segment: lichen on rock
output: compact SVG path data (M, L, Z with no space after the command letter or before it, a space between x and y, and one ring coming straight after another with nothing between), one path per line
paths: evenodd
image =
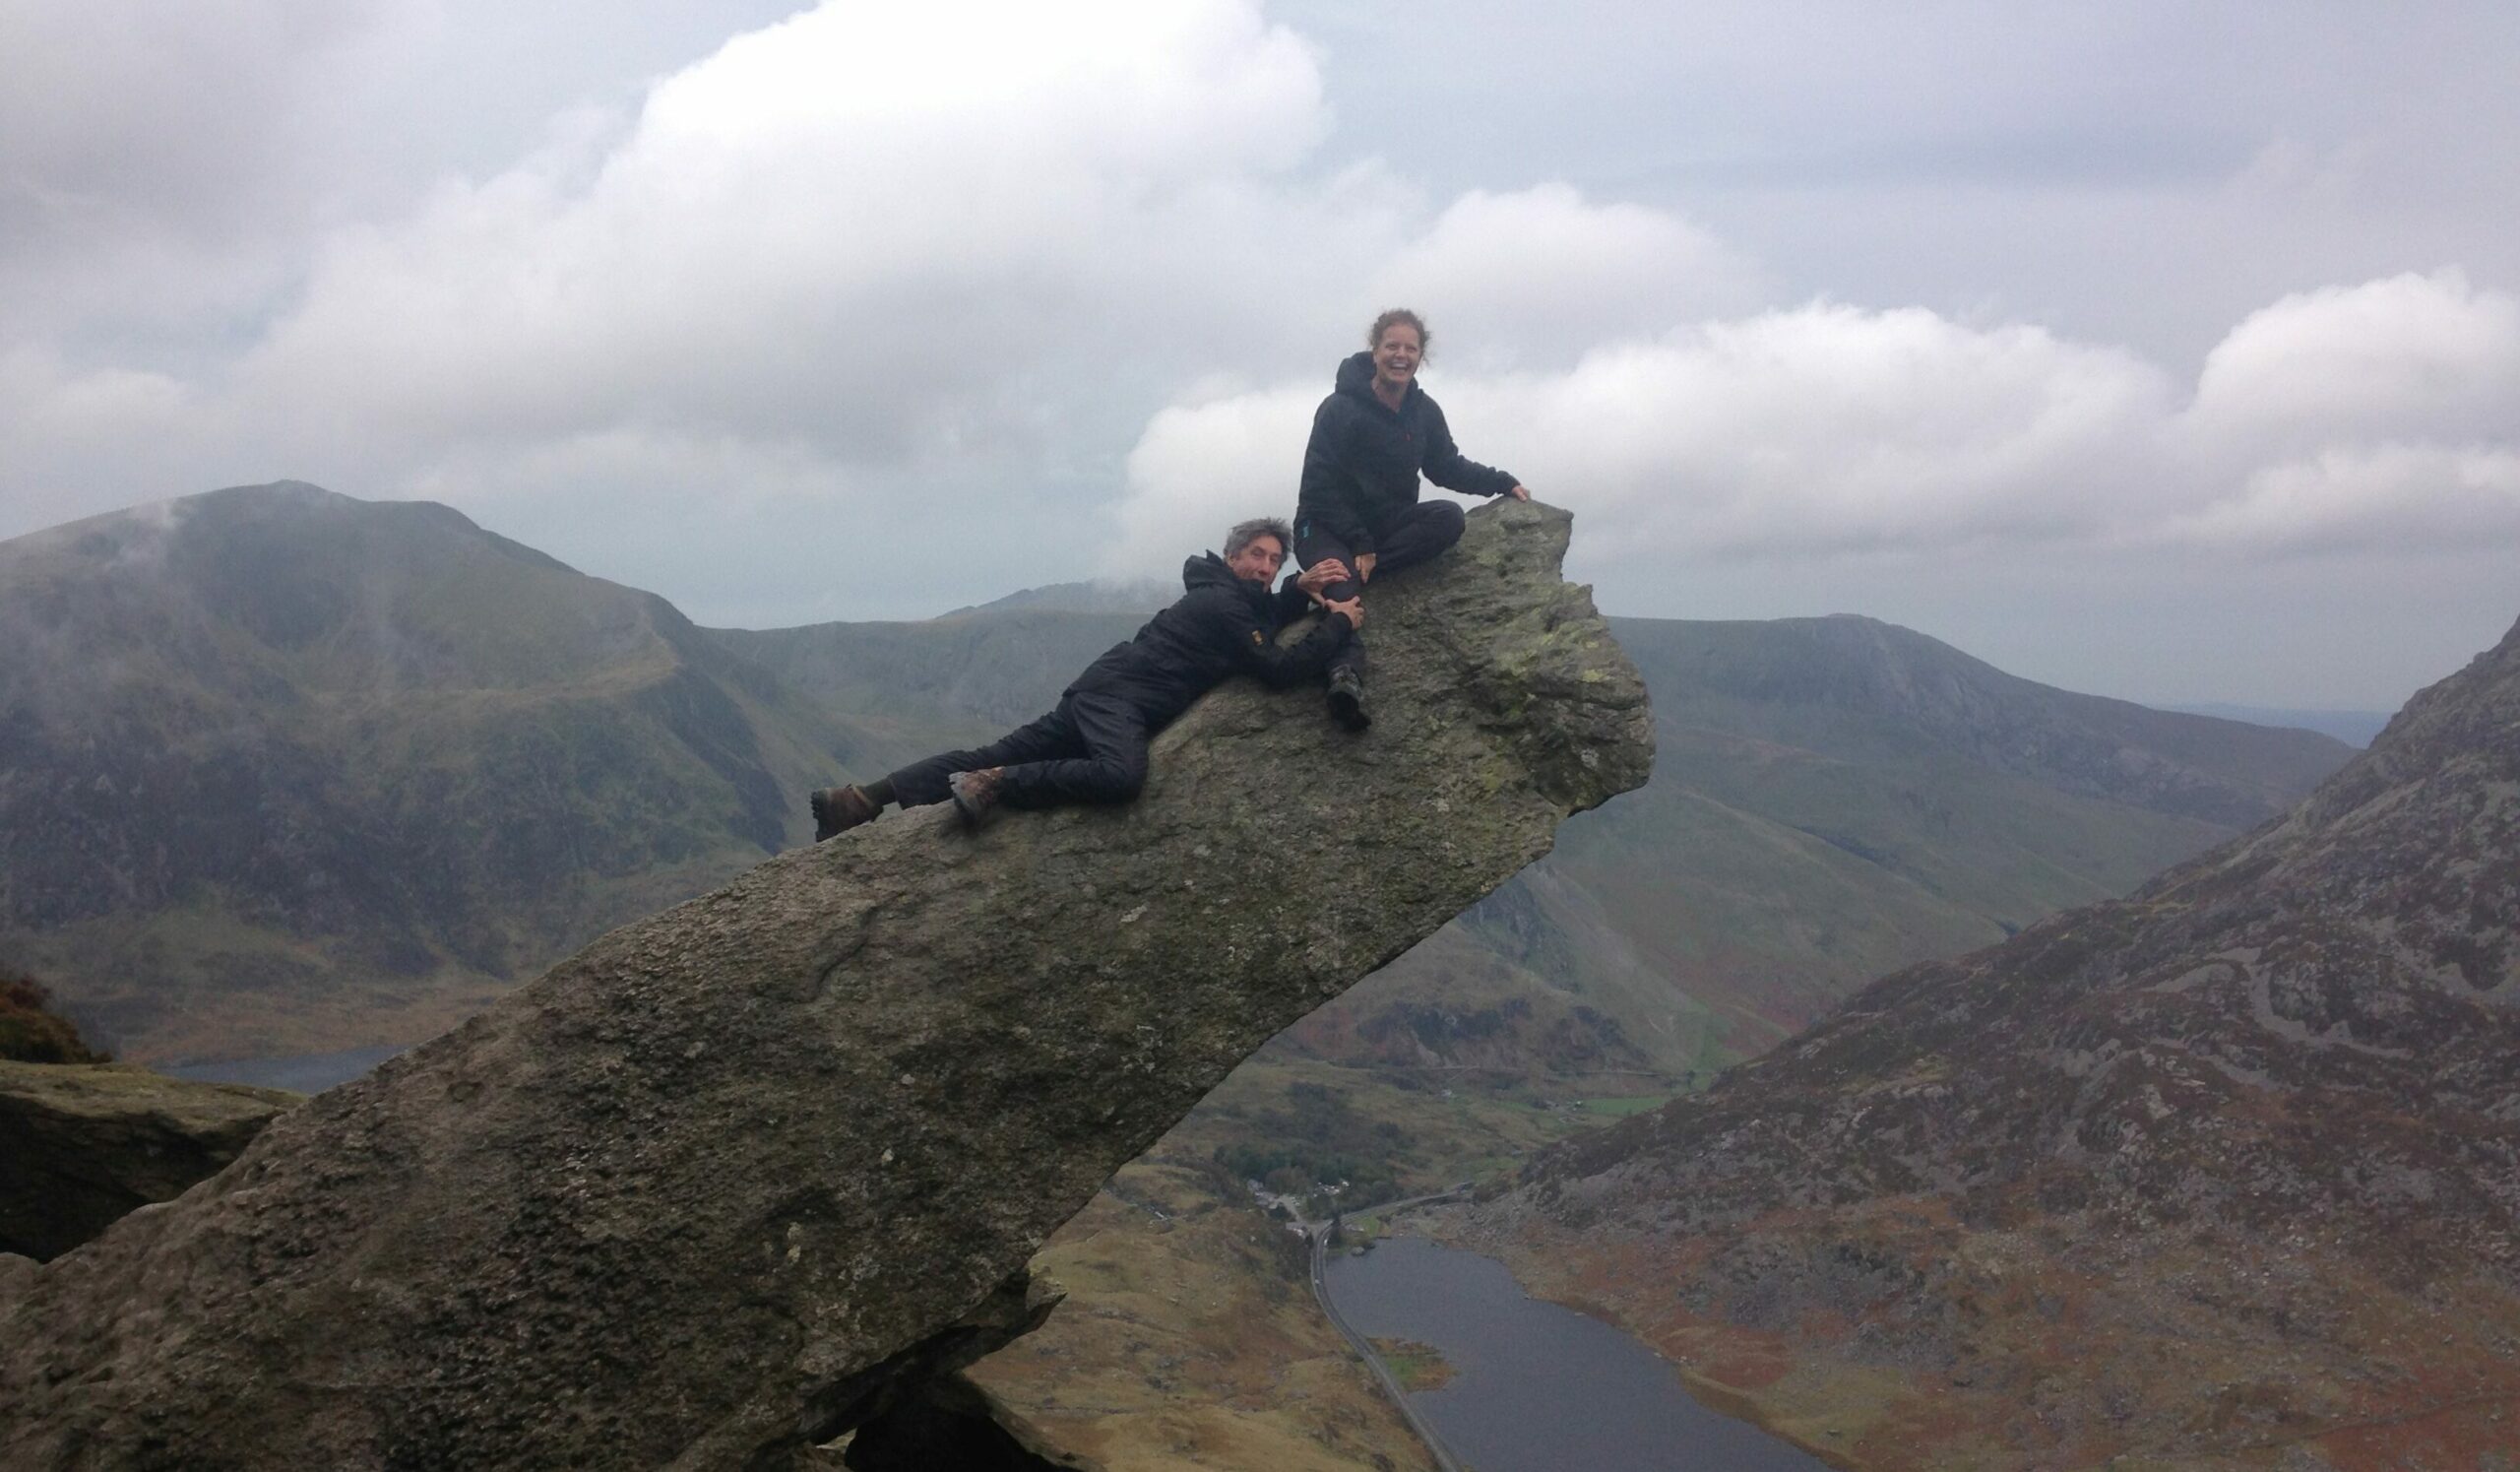
M1561 818L1644 782L1653 754L1645 689L1584 591L1559 580L1571 518L1541 505L1501 503L1475 513L1454 554L1375 586L1370 610L1377 724L1359 737L1333 730L1313 689L1271 693L1243 680L1216 690L1158 739L1148 790L1127 807L1013 815L974 837L931 808L772 860L717 892L610 933L472 1021L279 1120L223 1174L39 1270L0 1273L0 1461L12 1467L782 1466L1035 1320L1023 1265L1043 1238L1263 1041L1422 937L1545 851Z

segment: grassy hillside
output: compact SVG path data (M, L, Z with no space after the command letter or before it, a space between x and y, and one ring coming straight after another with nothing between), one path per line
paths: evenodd
M925 744L903 755L911 760L931 747L989 736L1035 718L1053 706L1068 681L1105 648L1132 636L1146 616L1138 613L1021 608L1014 611L974 610L925 621L822 624L773 631L711 630L712 637L806 697L858 720L880 719L893 729L925 736Z

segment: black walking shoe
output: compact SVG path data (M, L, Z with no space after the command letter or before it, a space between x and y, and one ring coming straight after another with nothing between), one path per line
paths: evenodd
M1365 731L1371 724L1372 717L1365 707L1362 679L1354 670L1343 668L1332 672L1329 681L1328 706L1333 720L1345 730L1353 733Z
M817 790L810 796L809 804L816 823L815 842L825 841L844 831L873 820L880 815L881 807L860 787L850 785Z
M948 781L954 806L967 829L976 830L991 819L1000 802L1000 769L988 768L954 774Z

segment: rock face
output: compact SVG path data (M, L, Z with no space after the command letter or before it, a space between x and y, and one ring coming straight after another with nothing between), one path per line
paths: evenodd
M272 1119L299 1102L298 1095L238 1085L186 1082L129 1066L39 1064L0 1060L0 1250L46 1260L87 1241L138 1206L169 1199L230 1162Z
M1856 1465L1874 1467L2275 1463L2313 1467L2481 1465L2484 1448L2515 1445L2506 1416L2520 1404L2520 627L2491 652L2416 698L2375 742L2289 815L2114 902L2064 914L1978 955L1885 977L1801 1038L1693 1098L1546 1154L1470 1229L1545 1266L1552 1290L1608 1305L1728 1398Z
M1546 850L1559 819L1645 781L1652 743L1642 685L1583 591L1558 581L1570 518L1544 507L1506 503L1476 513L1457 551L1375 592L1378 724L1360 738L1333 731L1314 692L1221 688L1163 735L1146 794L1127 808L1013 815L974 837L931 808L770 861L720 891L607 935L478 1018L281 1119L220 1176L48 1265L0 1275L0 1463L15 1467L780 1467L1024 1324L1023 1263L1041 1240L1260 1042L1420 938Z

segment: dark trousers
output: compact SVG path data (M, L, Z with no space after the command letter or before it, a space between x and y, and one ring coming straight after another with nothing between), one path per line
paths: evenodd
M1378 579L1410 566L1428 561L1456 544L1463 534L1466 518L1461 507L1453 501L1424 501L1404 509L1376 531L1376 561L1372 576ZM1294 558L1305 569L1326 558L1336 558L1354 570L1354 554L1337 535L1316 525L1310 517L1299 517L1295 527ZM1350 670L1361 680L1366 669L1366 649L1361 634L1353 634L1331 660L1330 671ZM1344 601L1356 597L1365 585L1351 577L1324 590L1327 600Z
M944 752L898 770L889 777L895 798L904 808L943 801L950 798L949 778L957 773L994 767L1003 768L1000 800L1011 808L1040 808L1067 802L1110 803L1131 800L1143 787L1148 769L1148 747L1153 735L1146 717L1122 696L1091 692L1065 695L1053 711L981 748Z

